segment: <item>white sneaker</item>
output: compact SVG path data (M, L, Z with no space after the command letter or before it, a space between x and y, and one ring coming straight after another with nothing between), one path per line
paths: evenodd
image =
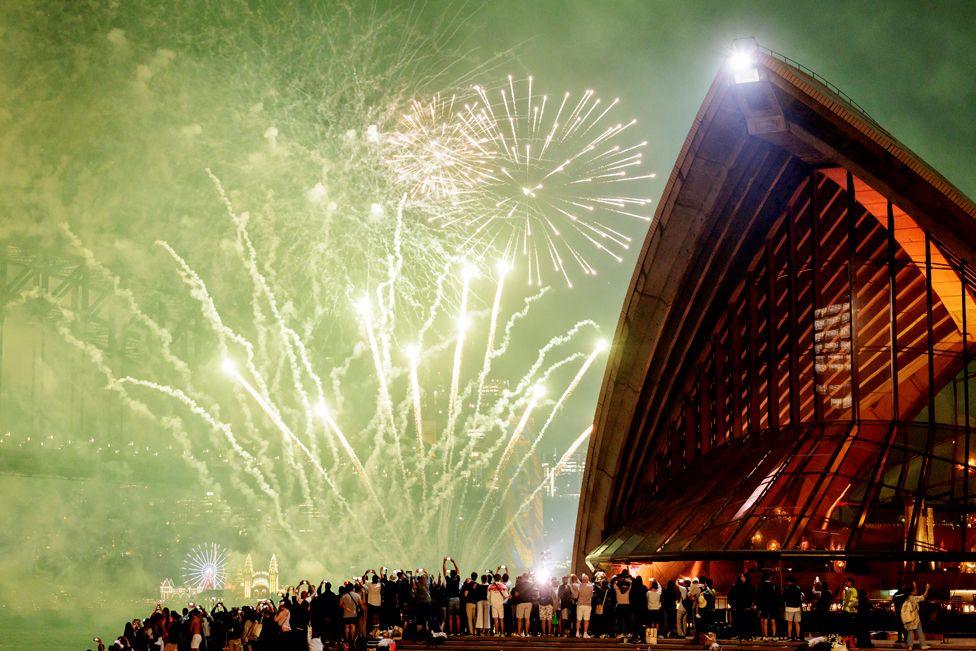
M591 637L588 633L584 633L582 637L586 639L590 639Z
M924 650L932 648L927 644L922 644L920 648Z

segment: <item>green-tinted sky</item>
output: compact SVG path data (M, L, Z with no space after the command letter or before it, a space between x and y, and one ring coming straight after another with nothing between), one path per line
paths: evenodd
M497 1L476 5L460 31L460 40L478 51L483 59L499 55L498 71L518 75L530 74L557 89L593 88L605 96L620 96L622 110L640 118L640 135L650 141L648 157L660 175L654 191L657 198L708 87L727 56L733 39L753 35L762 45L804 64L846 92L883 126L969 196L976 196L976 15L976 4L969 2L920 2L889 0L880 2L788 1L533 0L528 2ZM607 265L607 274L591 285L582 306L612 332L633 265L631 260L619 266ZM429 15L456 12L460 3L430 2L424 8Z

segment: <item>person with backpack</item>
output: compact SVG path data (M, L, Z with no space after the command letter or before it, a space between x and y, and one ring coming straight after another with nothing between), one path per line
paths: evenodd
M712 579L703 576L700 581L700 591L697 600L697 608L698 612L696 621L697 633L702 634L712 632L715 608L715 603L716 593L714 589Z
M363 612L362 600L358 592L351 586L342 586L339 591L340 596L339 601L339 605L342 611L342 617L344 629L343 639L350 642L354 640L358 632L358 622Z
M496 573L493 578L493 582L488 589L488 596L490 605L491 615L494 626L494 634L497 636L505 636L505 603L509 598L509 592L507 584L503 582L501 574Z
M614 632L618 638L626 638L631 630L632 618L630 599L630 592L632 581L628 568L624 569L610 580L610 586L613 590L616 606L614 610Z
M904 604L911 592L905 583L900 583L892 596L892 600L895 612L898 618L899 624L897 634L896 644L902 644L906 642L906 629L901 623L901 611Z
M907 643L907 647L910 651L914 645L913 637L918 636L921 649L925 650L930 648L925 639L924 633L921 626L921 622L919 604L926 599L930 588L929 584L926 584L925 591L919 596L916 585L913 581L911 594L907 596L901 608L900 616L903 625L906 631Z

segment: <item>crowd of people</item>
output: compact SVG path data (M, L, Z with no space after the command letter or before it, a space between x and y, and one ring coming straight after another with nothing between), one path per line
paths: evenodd
M316 586L306 580L277 596L229 609L220 601L209 608L191 603L179 611L158 605L149 618L132 620L109 648L148 651L223 651L315 650L332 647L365 648L367 639L400 639L429 640L438 636L533 636L612 637L627 641L717 633L728 637L801 640L808 632L857 634L857 647L872 646L865 619L871 608L865 590L858 590L850 578L836 598L826 581L816 580L808 596L790 575L781 586L766 572L754 587L748 574L740 574L727 593L727 608L716 619L716 592L712 579L705 577L660 582L631 574L625 569L612 576L602 573L549 577L528 571L512 578L504 566L463 577L456 563L447 556L437 577L425 570L410 571L368 570L360 577L336 585L324 580ZM913 587L897 591L893 599L903 625L899 635L912 646L914 637L927 650L920 624L918 604L926 597ZM844 631L835 631L836 619L828 615L838 597ZM95 637L101 651L106 645Z

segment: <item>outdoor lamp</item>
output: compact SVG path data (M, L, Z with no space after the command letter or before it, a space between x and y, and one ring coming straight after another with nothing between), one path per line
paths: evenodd
M732 74L734 83L739 84L756 82L760 80L758 69L756 65L756 59L757 43L753 37L733 40L732 53L729 59L729 64Z

